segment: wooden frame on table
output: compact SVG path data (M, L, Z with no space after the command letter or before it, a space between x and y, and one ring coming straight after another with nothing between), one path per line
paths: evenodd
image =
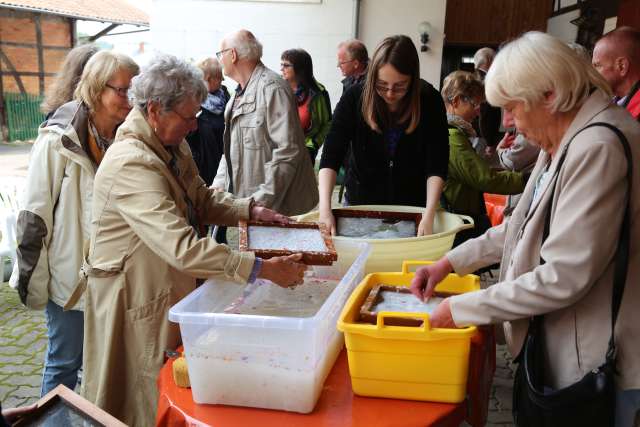
M61 384L56 387L43 397L36 402L37 408L22 417L13 424L14 427L24 427L29 426L36 422L41 421L41 417L48 411L58 405L66 406L85 420L91 422L95 425L109 427L126 427L126 425L111 415Z

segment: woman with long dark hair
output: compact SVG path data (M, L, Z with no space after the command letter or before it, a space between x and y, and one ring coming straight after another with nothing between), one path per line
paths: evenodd
M329 96L323 85L317 82L313 74L312 58L304 49L290 49L283 52L281 56L281 70L283 78L288 81L294 93L297 102L298 112L305 137L305 144L309 152L312 164L314 163L318 150L323 144L330 127L331 119L331 108Z
M445 108L439 93L428 83L420 79L419 60L415 45L408 36L399 35L386 38L376 47L365 82L354 86L344 93L334 112L331 128L326 140L320 165L319 181L320 197L320 221L324 223L335 233L335 220L331 211L331 198L338 171L348 153L348 172L346 178L346 200L348 204L372 204L422 206L426 208L417 231L419 236L432 234L433 222L447 174L449 150Z

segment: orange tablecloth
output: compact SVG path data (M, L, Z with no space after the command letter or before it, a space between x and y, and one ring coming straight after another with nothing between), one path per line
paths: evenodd
M466 419L472 426L483 426L486 418L492 378L495 370L495 342L493 329L486 328L472 342L468 391L470 396L469 401L458 404L448 404L391 399L359 397L352 393L346 351L342 351L326 381L315 409L311 414L300 414L281 411L219 405L202 405L193 403L191 389L178 388L173 381L172 366L173 360L169 360L162 368L158 379L159 399L156 427L179 426L196 426L209 425L217 427L270 426L321 426L325 427L336 426L344 427L355 426L367 427L378 426L457 426Z
M486 210L492 226L500 225L505 217L503 212L506 204L507 196L503 195L496 194L484 193L484 197Z

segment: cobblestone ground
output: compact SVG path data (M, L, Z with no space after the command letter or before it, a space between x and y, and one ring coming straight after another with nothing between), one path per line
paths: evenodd
M27 309L20 303L18 294L5 283L0 285L0 400L5 408L25 405L35 402L39 397L43 363L46 346L46 331L44 311L31 311Z

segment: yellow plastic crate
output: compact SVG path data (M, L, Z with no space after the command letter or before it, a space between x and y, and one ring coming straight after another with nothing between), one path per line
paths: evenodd
M478 332L475 326L458 329L430 328L429 315L424 313L379 312L376 325L358 323L359 309L372 288L378 284L408 287L415 273L409 271L410 266L430 264L428 261L405 261L402 265L402 272L368 274L350 296L341 314L337 324L338 329L344 332L353 391L356 395L452 403L457 403L465 400L471 338ZM480 289L479 278L474 275L459 276L450 273L447 278L436 287L436 291L457 294L473 291ZM395 326L385 325L385 317L406 317L423 319L423 324L417 327Z

